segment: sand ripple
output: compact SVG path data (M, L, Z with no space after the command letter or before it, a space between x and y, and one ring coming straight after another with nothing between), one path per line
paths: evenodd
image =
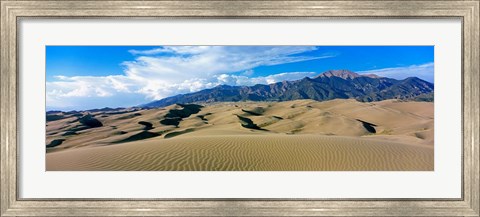
M46 164L47 170L77 170L81 171L96 170L139 171L363 171L367 170L386 171L401 171L405 170L418 171L433 170L433 160L434 156L433 147L403 144L399 143L361 138L313 135L225 135L219 136L180 137L176 138L152 140L99 147L87 147L46 154Z

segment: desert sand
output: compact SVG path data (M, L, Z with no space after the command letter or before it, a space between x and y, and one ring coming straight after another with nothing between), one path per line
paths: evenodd
M85 112L78 114L57 113L59 119L47 122L47 140L46 169L50 171L198 171L428 171L434 169L434 128L433 103L392 100L365 103L354 100L339 100L328 101L300 100L281 102L230 102L207 104L194 114L187 114L189 117L167 119L166 117L185 111L181 105L174 105L163 108L149 109L132 109L112 112L100 111L89 113L92 118L98 120L102 126L91 128L85 127L78 120Z

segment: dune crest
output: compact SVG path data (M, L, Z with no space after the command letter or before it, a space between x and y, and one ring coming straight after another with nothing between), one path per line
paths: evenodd
M338 99L328 101L300 100L280 102L228 102L199 105L176 105L163 108L147 109L127 109L115 112L102 110L70 114L60 112L51 114L47 123L47 147L46 164L47 170L135 170L224 171L342 171L359 170L376 171L380 170L395 171L433 170L434 127L433 102L407 102L396 100L389 100L365 103L349 99ZM87 117L95 123L95 127L86 127L82 117Z

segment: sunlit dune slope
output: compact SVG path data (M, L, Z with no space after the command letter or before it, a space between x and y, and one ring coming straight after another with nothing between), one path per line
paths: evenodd
M321 102L310 100L296 100L283 102L230 102L202 105L173 105L168 107L155 109L127 109L116 111L104 111L49 114L51 119L47 123L47 147L46 164L47 170L199 170L204 171L227 170L382 170L433 170L433 102L406 102L394 100L366 103L350 100L334 100Z
M159 141L154 139L146 141L126 143L121 145L76 149L48 154L47 159L47 170L123 170L200 171L322 171L340 170L344 171L357 170L433 170L433 151L431 147L425 147L349 137L305 135L227 135L222 137L216 136L184 137Z

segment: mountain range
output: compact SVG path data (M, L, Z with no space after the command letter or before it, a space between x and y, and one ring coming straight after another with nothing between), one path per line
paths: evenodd
M434 84L416 77L409 77L402 80L398 80L391 78L382 77L372 74L360 74L347 70L329 70L318 75L312 78L306 77L302 79L293 81L284 81L266 85L262 84L258 84L253 86L236 86L222 85L192 93L177 95L148 103L141 106L146 108L155 107L162 107L179 103L206 103L236 101L285 101L301 99L310 99L321 101L335 99L345 99L352 98L362 102L378 101L389 99L397 99L421 101L433 101Z

